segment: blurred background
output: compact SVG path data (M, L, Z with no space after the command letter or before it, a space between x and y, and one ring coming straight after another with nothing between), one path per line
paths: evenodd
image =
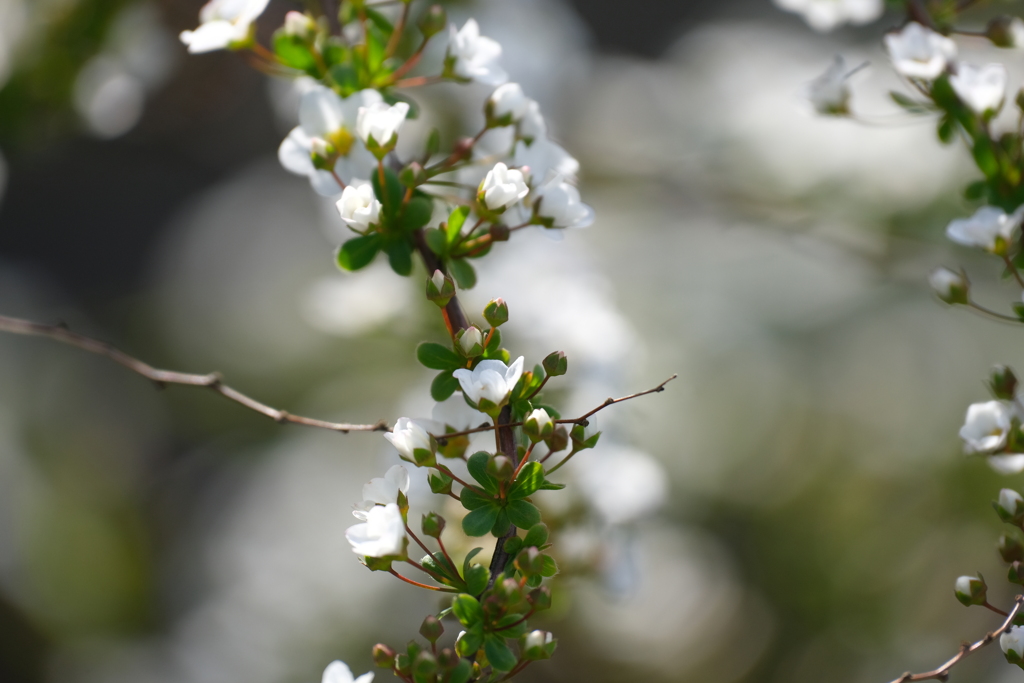
M939 147L931 120L905 119L885 95L898 84L879 45L899 15L822 35L766 0L573 0L482 0L447 4L453 20L474 16L505 48L503 64L545 111L555 136L582 162L581 194L597 210L597 224L555 243L539 233L521 234L480 262L481 281L466 298L472 313L496 295L510 301L509 347L534 362L556 348L567 352L571 371L558 396L569 414L680 373L667 392L602 413L603 443L572 471L568 508L545 500L553 514L584 519L563 533L562 566L598 558L597 569L561 580L545 625L561 638L556 658L527 670L523 681L750 683L877 682L934 666L996 624L994 615L957 604L951 588L957 575L980 571L990 579L990 600L1003 605L1013 596L993 544L1002 530L989 504L1001 487L1022 485L960 455L957 433L967 403L987 398L983 381L992 363L1021 363L1020 331L942 306L926 287L933 266L966 266L983 300L996 306L1017 296L983 257L947 245L943 226L970 211L959 191L973 173L964 149ZM414 362L414 343L442 332L422 294L422 272L405 281L380 264L353 275L337 272L332 253L344 234L333 208L276 163L276 148L294 122L296 97L288 83L268 81L230 53L187 57L176 33L195 26L201 0L0 0L0 313L71 325L163 368L224 373L229 383L274 406L326 419L362 422L430 414L429 374ZM16 683L285 683L314 681L335 657L367 672L373 642L405 643L437 601L360 566L342 535L363 483L398 459L380 434L339 435L272 423L214 395L177 386L161 391L108 361L44 340L0 336L0 680ZM800 99L804 88L838 54L869 66L854 77L854 105L872 124L814 118ZM470 132L487 89L422 91L427 119L453 134ZM1021 678L993 646L955 670L954 679L1008 683ZM967 58L1005 62L1014 93L1024 79L1023 55L963 39ZM274 0L261 25L270 31L297 3Z

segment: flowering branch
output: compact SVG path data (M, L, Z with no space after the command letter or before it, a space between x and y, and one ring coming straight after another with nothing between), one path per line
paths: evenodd
M965 642L956 655L939 667L931 671L916 674L907 672L891 683L909 683L913 681L935 680L944 681L949 679L950 670L970 654L991 644L996 638L1010 630L1018 613L1024 605L1024 595L1018 595L1015 599L1015 605L999 628L987 634L980 640L970 644Z
M360 424L338 423L295 415L269 406L254 399L223 383L221 375L215 372L203 375L158 369L123 352L110 344L73 332L63 325L52 325L0 315L0 331L21 335L46 337L110 359L128 369L152 381L160 388L171 384L208 388L245 407L280 423L289 423L325 429L343 433L353 432L388 431L388 424L383 421L373 424Z

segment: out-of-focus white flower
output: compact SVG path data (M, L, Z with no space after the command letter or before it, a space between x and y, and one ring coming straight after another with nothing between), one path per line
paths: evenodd
M374 672L368 672L355 679L347 664L339 660L335 660L327 666L323 673L322 679L322 683L371 683L374 677Z
M574 181L579 170L579 162L562 147L546 137L535 137L531 144L527 145L525 141L520 141L516 145L513 157L516 166L520 166L531 184L541 183L549 179L553 175L558 175L570 180Z
M411 460L418 460L415 456L416 450L425 450L431 453L435 452L436 446L430 434L421 421L413 420L402 416L397 421L392 433L385 433L384 437L405 457Z
M524 198L529 192L523 173L514 169L510 170L504 163L499 162L487 174L480 188L479 192L486 207L493 211L497 211L506 209Z
M942 300L948 303L966 303L967 299L968 283L962 273L956 272L944 267L940 267L933 270L929 275L929 284L937 296Z
M999 474L1008 475L1016 474L1024 472L1024 454L1000 454L988 456L986 459L991 469Z
M774 0L775 4L784 10L800 14L813 29L820 32L828 32L845 23L861 25L872 22L879 18L884 10L883 0Z
M1024 659L1024 627L1018 626L1012 626L1009 630L1003 633L1000 637L999 643L1001 648L1005 655L1010 655L1011 651L1019 659Z
M355 506L353 514L356 518L365 521L369 510L378 505L397 504L399 493L407 494L410 486L410 479L407 469L401 465L393 465L382 478L373 478L363 486L362 493L364 500Z
M375 196L371 184L367 182L358 185L351 184L346 187L336 205L341 217L347 225L361 232L368 230L370 226L378 223L381 205Z
M994 253L1003 252L1008 247L1020 225L1022 216L1019 209L1012 214L1007 214L999 207L985 206L978 209L970 218L953 220L947 227L946 232L948 239L964 246L981 248Z
M518 135L530 143L547 136L547 128L546 123L541 113L539 103L531 99L528 103L526 110L519 121L518 128Z
M537 216L545 220L545 226L556 228L582 228L590 226L594 219L594 212L591 207L581 202L579 191L575 187L559 177L554 177L535 191L533 202Z
M342 100L333 90L320 85L313 85L302 96L299 108L299 125L292 130L279 147L279 160L286 170L299 175L307 176L316 192L324 196L334 196L343 191L330 169L347 184L357 178L368 178L377 162L353 133L360 108L383 101L377 90L362 90ZM332 166L322 169L324 158L324 150L337 157ZM320 159L314 162L314 151Z
M500 86L493 92L488 101L492 115L496 118L501 118L508 115L513 122L519 121L528 111L533 100L526 97L521 87L518 83L509 82Z
M345 533L354 553L361 556L379 558L404 555L406 537L404 520L397 504L391 503L384 506L375 506L367 512L366 521L348 528Z
M252 23L262 14L270 0L210 0L200 10L200 26L194 30L183 31L180 35L181 41L188 46L189 53L200 53L229 48L232 44L245 41L249 36Z
M486 415L468 405L461 394L453 394L450 398L435 405L432 411L432 417L434 421L451 428L455 431L461 431L477 427L490 422Z
M496 86L508 81L508 74L497 62L502 52L501 45L492 39L481 35L478 23L472 18L467 20L462 29L458 31L453 24L450 29L451 36L446 61L452 60L452 72L459 77L477 81L489 85Z
M955 74L950 77L950 84L960 99L969 107L978 114L983 114L988 110L996 111L1000 108L1004 99L1007 79L1007 73L1005 67L998 63L991 63L982 67L978 67L965 63L959 63Z
M509 367L499 360L483 360L472 370L463 368L455 370L452 375L458 380L465 396L485 412L489 412L502 406L506 402L511 391L522 375L524 359L521 355Z
M290 11L286 13L283 26L283 30L286 35L302 38L306 38L312 35L316 30L316 23L308 16L302 12L294 11Z
M1012 420L1016 413L1012 405L1007 402L995 400L970 405L967 411L964 424L958 433L964 442L964 448L966 453L988 453L1001 449L1006 445Z
M945 70L948 63L955 58L957 51L956 42L915 22L910 22L899 32L890 33L885 36L885 44L895 69L905 77L929 80L935 79Z
M629 448L599 449L576 466L580 488L587 500L609 524L621 524L633 521L650 514L662 506L668 496L668 479L662 464L645 453Z
M806 95L817 113L827 115L844 115L849 113L850 91L848 85L849 74L844 59L837 54L833 62L825 72L808 85Z
M359 108L356 126L357 133L364 142L369 144L371 139L379 146L388 146L406 119L410 108L408 103L398 102L391 106L381 100L373 104Z

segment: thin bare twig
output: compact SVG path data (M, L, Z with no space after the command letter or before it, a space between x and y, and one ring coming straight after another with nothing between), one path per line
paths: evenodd
M342 433L355 432L388 431L388 424L383 421L373 424L359 424L337 423L295 415L269 406L254 399L223 383L221 375L217 372L201 375L158 369L123 352L110 344L73 332L63 325L52 325L0 315L0 331L20 335L45 337L105 357L150 380L161 388L167 385L178 385L208 388L245 407L280 423L289 423L325 429Z
M1002 634L1010 629L1016 616L1024 604L1024 596L1018 595L1015 599L1015 605L999 628L987 634L980 640L972 644L966 643L962 644L959 652L949 660L939 667L931 671L916 674L907 672L891 683L909 683L913 681L935 680L944 681L948 680L951 669L970 654L990 644Z

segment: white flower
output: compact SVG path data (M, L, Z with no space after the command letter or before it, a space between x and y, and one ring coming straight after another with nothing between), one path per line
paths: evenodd
M463 392L470 401L482 407L500 407L506 402L511 391L522 375L524 358L521 356L508 367L501 360L483 360L472 370L461 368L452 373L459 382Z
M501 118L508 115L513 122L519 121L527 113L533 100L526 97L519 83L505 83L497 88L490 97L488 103L495 118Z
M938 297L944 301L952 303L960 298L962 294L966 292L968 284L963 275L944 267L940 267L933 270L929 276L929 284Z
M1005 67L998 63L991 63L979 68L967 63L959 63L957 67L957 72L950 77L950 84L960 99L977 114L983 114L988 110L996 111L1000 108L1004 99L1007 79L1007 73Z
M813 29L820 32L828 32L845 23L858 24L866 24L878 19L884 11L884 0L774 0L776 5L784 10L800 14Z
M322 157L326 151L338 155L332 169L346 184L356 178L367 178L374 170L377 162L353 133L359 110L363 107L381 101L381 95L375 90L362 90L342 100L333 90L317 84L303 94L299 109L299 125L291 131L279 147L278 157L283 167L293 173L307 176L316 192L324 196L336 196L343 190L329 169L316 168L313 158L314 152Z
M1004 654L1008 655L1012 652L1019 658L1024 659L1024 627L1018 626L1012 626L1009 630L1003 633L1000 637L999 644Z
M373 478L363 486L362 493L364 500L355 506L353 514L356 518L365 521L367 517L367 512L378 505L398 504L398 493L407 494L410 484L410 479L407 469L401 465L395 465L390 468L382 478Z
M461 431L481 426L489 423L487 416L468 405L461 394L453 394L450 398L435 405L432 411L432 417L434 421L451 428L455 431Z
M523 173L518 170L511 170L503 163L499 162L487 174L480 188L479 192L486 207L493 211L504 210L524 198L529 192Z
M357 133L364 143L369 143L371 137L378 146L388 146L405 120L410 108L406 102L399 102L393 105L389 105L382 101L367 106L361 107L358 112L356 127Z
M1003 448L1006 444L1011 426L1011 421L1015 414L1013 407L1005 401L989 401L982 403L977 403L970 405L967 411L965 421L959 433L964 442L964 448L966 453L988 453Z
M180 35L181 41L187 46L190 53L202 53L227 48L233 44L248 39L251 25L264 12L269 0L210 0L200 10L200 26L193 31L185 30Z
M482 347L483 343L482 331L474 326L471 326L463 331L458 341L460 347L465 354L468 354L478 345Z
M1024 48L1024 19L1017 17L1011 17L1007 27L1007 32L1009 45L1015 48Z
M346 529L346 537L356 555L379 558L404 554L405 544L405 524L397 504L391 503L384 506L375 506L367 512L366 521Z
M326 667L322 677L322 683L371 683L374 677L374 672L365 673L357 678L353 678L353 675L349 667L343 662L339 660L335 660Z
M529 146L523 141L518 142L513 153L515 165L521 167L531 184L546 181L553 175L558 175L574 182L579 169L579 162L558 144L545 137L536 137Z
M807 88L807 98L811 103L817 113L828 115L839 115L848 113L849 107L850 92L847 81L849 76L844 59L838 54L828 69L821 75L809 84Z
M991 469L999 474L1008 475L1016 474L1024 472L1024 454L1001 454L990 456L986 459Z
M462 29L458 31L453 24L450 29L451 36L446 60L453 60L452 70L457 76L493 86L500 85L508 80L507 72L496 63L502 52L501 45L492 39L480 35L479 24L472 18L467 20Z
M547 128L546 123L540 111L540 107L538 103L532 99L528 101L526 110L520 119L518 125L518 133L520 137L531 143L538 139L545 138L547 134Z
M592 208L581 202L578 189L556 176L539 188L535 193L533 200L537 215L551 222L551 227L558 228L580 228L587 227L593 223L594 217L594 212Z
M309 36L316 31L316 24L311 18L302 12L294 11L290 11L286 13L283 26L283 30L286 35L304 38Z
M650 514L663 505L668 496L668 477L662 464L646 453L629 448L613 448L609 449L598 449L588 460L586 466L577 469L580 489L590 504L609 524L622 524L634 521Z
M945 70L947 63L955 58L957 51L956 42L915 22L910 22L899 33L890 33L885 36L885 44L895 69L905 77L929 80L935 79Z
M411 460L416 460L414 454L416 450L426 450L433 453L436 447L430 434L424 426L422 421L412 420L402 416L397 421L392 433L385 433L384 437L398 450L400 454Z
M341 217L347 225L361 232L365 232L370 226L378 223L381 204L375 197L371 183L362 183L358 185L351 184L346 187L336 205Z
M1004 250L1012 240L1021 222L1020 210L1008 215L1000 208L989 206L980 207L971 218L953 220L947 227L946 234L949 239L964 246L977 247L993 252Z

